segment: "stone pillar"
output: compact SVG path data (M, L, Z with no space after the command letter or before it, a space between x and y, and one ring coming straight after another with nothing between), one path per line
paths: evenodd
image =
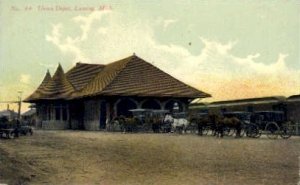
M111 109L110 102L106 102L106 125L109 121L110 123L111 117Z
M118 103L122 100L120 99L119 99L114 103L113 108L113 115L114 113L113 117L116 117L117 115L117 107Z
M88 100L84 102L84 108L85 106L84 113L84 128L87 130L99 130L100 128L100 102L102 101L96 100Z
M59 105L60 113L60 121L63 122L63 106L61 105Z

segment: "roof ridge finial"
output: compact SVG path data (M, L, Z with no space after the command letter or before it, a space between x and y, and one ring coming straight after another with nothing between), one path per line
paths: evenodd
M133 52L133 56L136 56L136 54L137 53Z
M58 69L63 70L61 63L59 61L58 66L57 70Z
M58 63L58 67L57 67L55 72L54 75L54 76L61 73L64 74L64 71L60 63Z
M49 69L47 69L46 76L52 77L51 76L51 74Z

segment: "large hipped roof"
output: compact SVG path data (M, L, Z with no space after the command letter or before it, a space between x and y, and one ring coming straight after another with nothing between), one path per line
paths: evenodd
M174 97L201 98L210 97L210 95L194 88L178 80L149 63L134 55L106 65L79 63L65 74L64 73L60 65L52 78L48 72L46 76L38 89L24 101L31 102L42 100L65 99L65 100L96 96L140 96L163 97Z

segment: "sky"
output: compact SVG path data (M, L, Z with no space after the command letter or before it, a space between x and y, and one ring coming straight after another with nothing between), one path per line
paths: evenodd
M106 64L129 56L133 53L182 81L214 96L201 101L211 101L281 95L288 96L300 93L300 1L284 0L189 0L177 0L113 1L109 0L103 1L96 0L86 1L76 0L70 1L62 0L44 1L30 0L26 1L6 0L0 0L0 101L16 100L22 91L21 95L23 99L30 95L40 84L47 70L53 75L60 62L66 72L78 62ZM0 110L6 108L6 104L0 104ZM22 111L26 110L28 105L23 103ZM16 105L11 104L12 109L18 110Z

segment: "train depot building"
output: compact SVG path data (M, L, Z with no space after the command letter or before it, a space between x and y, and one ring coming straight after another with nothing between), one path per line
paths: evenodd
M196 98L203 98L210 97L210 95L194 88L178 80L149 63L135 55L123 59L106 65L96 64L77 63L75 67L71 68L68 72L64 73L63 69L60 64L52 77L48 71L39 87L27 98L23 101L35 104L37 116L36 126L45 129L74 129L97 130L104 129L109 121L118 115L131 116L130 109L135 109L139 108L148 109L163 109L172 110L174 103L178 104L180 111L187 111L189 103Z

